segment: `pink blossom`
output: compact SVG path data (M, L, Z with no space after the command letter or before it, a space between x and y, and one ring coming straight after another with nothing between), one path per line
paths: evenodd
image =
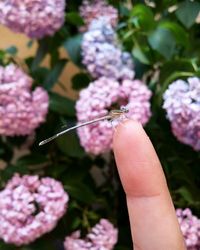
M118 234L118 230L114 228L112 224L107 220L105 219L101 219L99 223L94 226L84 239L80 239L80 231L78 231L74 232L71 236L66 237L64 244L65 248L65 250L112 250L117 242Z
M0 192L0 236L6 243L10 243L18 246L30 243L53 229L56 225L59 219L63 216L66 211L68 199L68 194L65 192L61 183L51 178L47 177L39 179L39 176L30 176L26 175L21 177L17 174L6 184L5 189Z
M144 83L138 80L123 80L121 84L117 81L113 79L103 77L93 82L85 89L80 92L80 97L76 104L77 117L78 121L90 120L107 114L109 110L118 108L122 105L126 105L129 110L127 117L138 121L142 123L143 125L147 123L151 115L150 106L150 102L151 92ZM78 133L80 140L81 144L87 152L96 155L109 151L112 147L112 141L113 131L111 122L106 120L94 124L82 127L78 129Z
M85 26L80 30L84 31L87 29L91 22L95 19L100 19L98 18L103 17L113 26L111 27L116 27L118 20L118 11L112 6L106 3L106 1L102 0L95 0L92 2L90 2L86 0L84 0L82 5L80 8L80 14L84 20L85 24Z
M123 52L123 51L117 39L117 36L111 25L103 18L97 20L96 19L92 21L87 32L83 34L82 49L82 53L83 63L86 67L88 71L94 78L98 78L103 76L116 79L116 80L127 79L133 79L135 73L133 68L134 68L131 56L128 52Z
M0 23L6 26L15 32L19 32L25 34L31 38L37 38L39 39L45 36L51 36L63 25L64 21L65 0L7 0L5 1L0 1Z
M196 250L200 249L200 219L193 215L192 214L191 210L188 208L184 210L180 209L177 209L176 212L180 226L181 230L185 240L186 245L188 250Z
M13 64L11 64L5 67L0 66L0 134L7 136L24 135L28 135L32 134L37 127L44 121L48 111L48 93L41 87L37 87L32 93L31 87L33 79L30 77L18 67Z
M187 81L179 80L172 83L168 88L164 94L164 102L163 106L167 113L167 117L171 123L172 131L179 141L183 143L187 144L191 146L196 150L200 150L200 79L196 77L191 77Z

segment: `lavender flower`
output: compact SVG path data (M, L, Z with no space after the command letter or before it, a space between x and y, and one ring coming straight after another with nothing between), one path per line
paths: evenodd
M84 0L82 5L80 8L80 14L83 19L84 19L85 25L81 30L83 31L87 30L87 29L91 22L95 19L100 19L98 18L103 17L108 20L106 21L113 26L111 27L116 27L118 20L118 11L112 6L107 4L106 1L102 0L95 0L92 2L90 2L86 0Z
M118 80L125 79L133 79L135 73L134 73L132 60L130 54L127 52L122 52L118 42L116 34L111 25L104 18L100 18L100 19L92 21L87 32L83 35L82 50L83 64L86 66L88 71L94 78L98 78L103 76L113 78Z
M151 93L148 89L145 84L138 80L124 80L121 84L117 81L113 79L102 77L92 83L85 89L80 92L80 97L76 104L76 108L78 121L90 120L108 113L108 111L117 105L119 107L123 105L127 105L129 112L127 116L142 123L143 125L147 123L151 115L150 108L150 101ZM109 151L112 147L112 141L113 131L111 123L108 121L103 121L98 123L79 128L78 133L80 140L81 144L87 152L96 155Z
M167 117L171 123L172 130L174 134L180 142L184 143L191 146L196 150L200 150L200 79L196 77L191 77L187 81L179 80L172 83L168 88L164 94L164 103L163 107L167 112Z
M118 234L118 230L114 228L112 224L107 220L105 219L101 219L99 223L94 226L85 238L86 239L80 239L80 231L78 231L74 232L71 236L66 237L64 244L65 248L65 250L112 250L117 242Z
M8 0L4 1L0 1L0 23L6 26L15 32L19 32L25 34L31 38L35 38L40 39L46 36L51 36L63 25L64 21L65 0L36 0L38 1L32 0Z
M188 250L196 250L200 249L200 220L195 216L194 216L189 208L188 208L184 210L180 209L177 209L176 212L181 229L183 235L185 240L186 245Z
M39 180L39 176L30 176L26 175L21 178L17 173L8 183L3 191L0 192L0 238L4 240L7 243L14 244L18 246L28 244L38 238L42 235L52 230L56 225L59 219L63 216L66 211L66 206L69 199L67 193L65 192L61 183L51 178L46 177Z
M19 68L15 64L11 64L5 67L0 66L0 135L10 136L21 135L28 135L32 134L37 127L43 122L45 121L45 118L48 111L48 95L46 91L42 88L38 86L32 93L31 87L33 79L26 74Z

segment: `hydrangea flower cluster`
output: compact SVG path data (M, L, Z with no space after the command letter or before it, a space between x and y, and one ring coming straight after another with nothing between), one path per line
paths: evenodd
M41 39L45 36L51 36L63 25L64 21L65 0L7 0L5 1L0 1L0 23L6 26L15 32L19 32L25 34L31 38Z
M7 184L4 190L0 192L0 238L4 240L6 243L10 243L19 246L24 244L28 244L38 238L42 235L52 230L57 225L57 221L65 214L68 200L68 194L65 192L61 183L51 178L47 177L39 179L39 176L30 176L26 175L21 178L17 173Z
M199 219L195 216L194 216L189 208L188 208L184 210L180 209L177 209L176 212L181 229L182 232L185 240L186 244L188 250L195 250L200 249L200 219Z
M143 125L147 123L151 115L150 106L150 102L151 92L144 83L138 80L123 80L121 84L117 81L110 78L103 77L93 82L85 89L80 92L80 97L76 104L76 108L78 121L90 120L103 115L107 114L109 110L118 108L123 105L126 105L129 110L127 117L138 121L142 123ZM87 152L96 155L109 151L112 147L112 143L113 131L111 122L105 120L97 123L82 127L78 129L78 133L80 140L81 144Z
M118 12L112 5L108 5L105 0L94 0L92 3L87 0L84 0L82 5L80 8L80 14L83 19L84 19L85 25L86 26L81 29L83 31L87 30L87 29L90 24L94 19L98 19L101 17L103 17L107 19L107 22L111 24L113 28L117 26L118 18Z
M200 150L200 79L196 77L186 79L188 81L178 80L172 83L168 88L164 94L164 103L163 107L167 112L167 116L171 124L172 130L174 134L178 139L181 142L191 146L196 150Z
M20 68L13 64L11 64L5 67L0 66L0 135L10 136L27 135L31 134L41 123L45 121L45 118L48 111L48 105L49 101L47 92L42 88L38 86L32 93L31 87L33 79L23 72Z
M112 224L107 220L105 219L101 219L99 223L94 226L85 238L86 239L81 239L80 236L80 231L78 231L74 232L71 236L66 237L64 244L65 248L65 250L112 250L117 242L118 236L118 230L114 228Z
M118 80L125 79L133 79L135 74L133 69L133 65L131 55L127 52L123 52L118 43L116 34L111 25L105 18L100 18L98 19L94 19L91 23L87 32L83 36L82 49L82 53L83 63L86 67L88 71L94 78L98 78L104 76L113 78Z

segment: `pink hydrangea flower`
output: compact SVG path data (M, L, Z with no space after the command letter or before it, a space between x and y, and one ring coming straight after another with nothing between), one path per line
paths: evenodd
M26 175L21 178L17 173L7 184L4 190L0 192L0 238L4 240L6 243L10 243L18 246L28 244L53 229L56 225L59 219L63 216L66 211L68 199L68 194L65 192L61 183L51 178L47 177L39 179L39 176L30 176Z
M110 109L116 109L116 104L118 108L122 105L126 105L129 110L127 117L138 121L142 123L143 125L147 123L151 115L150 106L150 102L151 92L144 83L138 80L123 80L121 84L117 81L113 79L102 77L92 83L85 89L80 92L80 97L76 104L77 117L78 121L90 120L107 114ZM111 122L106 120L97 123L82 127L78 129L78 133L80 140L81 144L87 152L96 155L109 151L112 147L112 141L113 131Z
M112 250L117 242L118 236L118 230L114 228L112 224L107 220L105 219L101 219L99 223L94 226L84 239L80 239L80 231L78 231L74 232L71 236L66 237L64 244L65 248L65 250Z
M125 79L133 79L135 73L133 69L133 64L131 56L128 52L123 52L118 42L116 34L111 25L103 18L97 20L96 19L92 21L87 32L83 34L82 49L82 53L83 63L86 67L88 71L94 78L98 78L103 76L113 78L118 80Z
M107 19L108 23L109 23L113 26L111 27L115 27L117 26L118 18L118 11L112 6L107 4L106 1L102 0L95 0L92 2L90 2L86 0L84 0L82 5L80 8L80 14L83 19L84 19L85 25L81 30L84 31L87 29L90 24L94 19L98 19L101 17L103 17Z
M65 0L7 0L5 1L0 1L0 23L6 26L15 32L19 32L25 34L31 38L35 38L39 39L45 36L51 36L63 25L64 21Z
M178 80L172 83L168 88L164 94L164 102L163 106L167 113L167 117L171 123L172 131L179 141L186 144L192 146L196 150L200 150L200 79L196 77L192 77L187 80L188 81Z
M200 249L200 219L199 219L195 216L194 216L189 208L188 208L184 210L180 209L177 209L176 212L181 229L183 235L185 240L186 245L188 250L196 250Z
M32 93L31 87L33 79L23 72L20 68L13 64L11 64L5 67L0 66L0 135L10 136L21 135L27 135L32 134L35 129L43 122L44 122L48 111L48 105L49 101L47 92L42 88L38 86Z

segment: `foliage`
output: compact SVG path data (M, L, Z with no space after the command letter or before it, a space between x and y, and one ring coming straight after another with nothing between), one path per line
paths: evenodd
M81 63L80 47L82 36L78 31L83 22L77 11L81 1L68 1L66 19L65 24L54 36L30 42L27 46L37 43L38 47L36 55L25 60L29 73L34 79L34 87L40 85L48 91L50 99L50 106L46 122L36 130L35 141L26 155L13 160L16 149L20 150L26 139L25 137L0 137L0 160L5 162L7 166L4 170L0 170L0 185L2 189L7 180L16 172L23 174L38 174L42 176L49 176L61 181L70 197L69 208L66 214L60 221L54 231L44 236L32 244L22 247L9 246L0 241L0 249L38 250L43 249L63 249L62 243L66 235L77 229L82 229L84 233L102 217L109 218L119 229L119 242L115 249L130 249L131 242L125 198L116 169L112 152L106 158L102 156L92 157L85 153L79 142L77 135L73 132L60 138L54 142L39 148L38 142L55 134L63 123L69 124L76 122L75 105L74 100L54 92L54 86L59 83L59 75L66 69L71 61L80 68L80 72L72 78L71 87L75 90L79 90L87 86L91 80ZM165 172L172 197L176 207L191 207L195 214L200 216L200 170L199 164L200 160L200 153L195 151L191 148L178 142L171 132L170 125L162 108L162 96L168 85L173 81L180 78L184 79L190 76L200 76L200 40L199 25L195 21L200 9L200 5L198 1L181 0L165 1L156 0L151 2L149 6L142 1L112 1L112 4L120 11L120 19L117 30L120 39L125 49L131 53L135 62L135 69L137 77L146 79L148 85L154 94L152 98L152 118L145 128L153 143L158 154ZM4 65L16 58L17 50L14 45L5 51L0 50L0 62ZM60 58L59 50L62 46L67 52L70 57L66 59ZM43 68L42 63L47 54L50 59L50 68ZM103 179L101 183L93 174L94 170L98 170Z

